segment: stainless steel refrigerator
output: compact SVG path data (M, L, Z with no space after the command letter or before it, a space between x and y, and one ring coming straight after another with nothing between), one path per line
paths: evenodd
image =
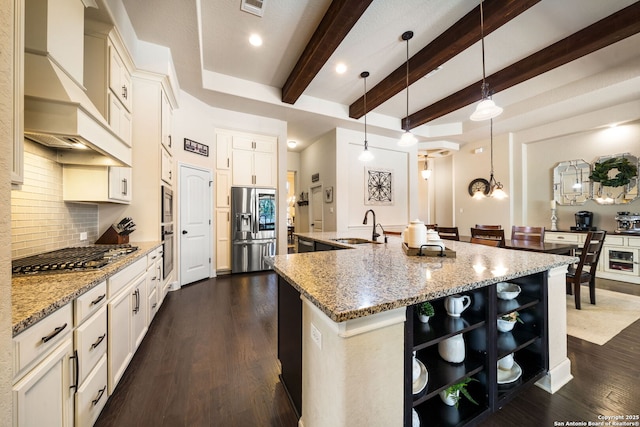
M276 255L276 190L272 188L231 187L231 209L232 273L267 270L271 268L264 262L264 257Z

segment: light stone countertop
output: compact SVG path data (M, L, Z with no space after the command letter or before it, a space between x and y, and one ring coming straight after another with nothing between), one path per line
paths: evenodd
M37 274L29 275L13 275L12 280L12 324L14 337L18 334L105 280L109 277L133 263L159 246L162 242L131 242L132 246L137 246L138 250L98 270L78 272Z
M339 244L331 240L335 238L356 237L371 239L371 232L352 231L348 232L295 233L298 237L352 249L282 255L278 255L268 260L277 273L336 323L466 291L573 263L579 260L574 257L512 250L462 242L444 240L445 246L456 252L456 258L425 257L409 256L403 254L401 236L388 236L388 243L351 245ZM380 243L385 239L378 237Z

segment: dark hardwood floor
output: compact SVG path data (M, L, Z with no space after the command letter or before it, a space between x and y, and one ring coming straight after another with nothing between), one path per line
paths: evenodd
M240 426L273 426L296 427L297 420L278 377L279 370L276 352L276 304L277 276L271 272L224 276L190 285L169 294L136 354L95 426ZM569 356L572 363L573 380L552 396L534 385L480 425L482 426L555 426L554 422L583 421L598 422L601 415L632 415L640 413L640 365L637 361L640 353L640 321L637 321L602 347L568 336ZM598 287L639 295L640 286L599 280Z

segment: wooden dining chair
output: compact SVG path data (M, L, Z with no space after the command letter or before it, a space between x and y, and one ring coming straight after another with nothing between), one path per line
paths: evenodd
M480 224L476 224L475 228L482 229L495 229L499 230L503 228L502 227L501 225L490 225Z
M479 244L496 247L501 247L503 241L496 239L489 239L477 237L471 237L470 242L475 244Z
M577 264L570 266L566 276L566 283L569 294L573 293L575 296L575 309L581 309L580 289L582 284L588 284L591 304L596 304L595 289L596 270L606 235L606 231L592 231L587 234L584 245Z
M531 242L544 243L545 226L540 227L518 226L513 225L511 233L511 240L526 241Z
M503 247L505 239L504 230L500 229L485 229L471 228L471 235L472 239L476 238L488 240L495 240L499 241L498 246Z
M458 227L436 227L436 229L435 229L438 233L441 239L458 241L460 240Z

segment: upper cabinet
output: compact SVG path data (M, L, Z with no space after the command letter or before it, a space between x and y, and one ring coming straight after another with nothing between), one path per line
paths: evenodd
M161 142L164 147L168 152L171 156L173 154L172 137L172 125L173 109L171 105L167 96L166 92L163 90L161 94Z
M14 0L14 50L13 73L13 119L12 126L13 149L11 177L11 182L12 186L18 186L22 184L24 180L23 165L24 161L23 148L24 143L23 138L24 125L23 121L24 101L24 72L23 68L24 58L24 25L25 7L24 0Z
M269 187L276 187L276 169L277 161L276 154L277 138L273 137L253 135L234 135L232 142L232 185L264 186Z
M101 202L122 203L127 204L131 202L132 198L132 169L127 167L111 167L95 166L73 165L65 165L63 169L63 200L67 201L88 202Z
M131 113L133 96L131 74L133 63L126 50L117 32L113 29L109 30L103 28L98 24L89 22L85 32L85 51L84 60L85 72L84 83L89 97L117 135L130 146L132 139Z

